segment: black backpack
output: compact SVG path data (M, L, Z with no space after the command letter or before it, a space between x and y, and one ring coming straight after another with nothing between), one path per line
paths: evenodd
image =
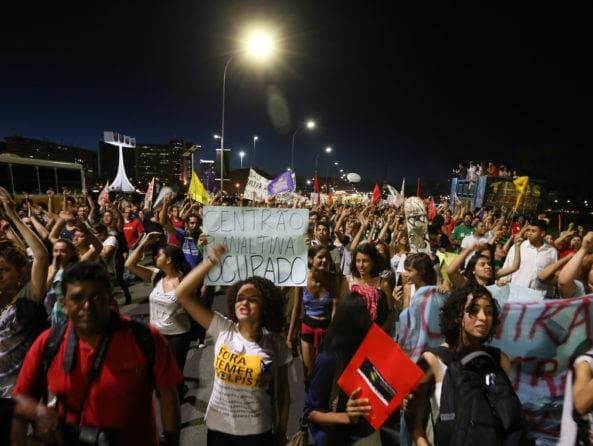
M156 353L154 340L151 332L148 326L135 320L131 320L131 328L135 341L142 352L147 362L149 373L149 380L158 397L159 395L154 374L154 367L156 359ZM42 353L42 370L45 377L56 355L65 336L68 320L65 323L52 327L50 333L47 338ZM64 358L64 368L66 372L71 371L73 366L76 337L69 336L66 342L68 342Z
M434 426L434 442L436 446L464 446L469 445L492 446L521 446L528 444L525 433L522 406L505 371L500 366L500 349L484 346L481 350L462 356L445 347L428 350L439 357L448 367L443 379L440 403L440 414Z

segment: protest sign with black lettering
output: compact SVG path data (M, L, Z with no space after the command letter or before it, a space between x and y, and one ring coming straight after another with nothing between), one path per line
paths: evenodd
M267 278L279 286L305 286L307 273L307 248L304 237L308 228L308 209L231 207L221 206L205 206L203 217L203 228L207 236L207 244L220 243L225 246L226 252L220 263L210 270L206 278L206 285L230 285L251 276L258 276Z
M259 174L253 169L250 169L248 178L245 186L244 193L244 198L249 200L256 201L265 201L268 197L268 185L270 180Z

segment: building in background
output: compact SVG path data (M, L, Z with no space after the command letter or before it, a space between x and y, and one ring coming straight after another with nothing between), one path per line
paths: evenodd
M97 174L97 165L98 167L97 154L95 151L42 139L28 138L16 135L4 137L4 142L0 147L0 153L8 153L30 159L57 161L81 164L83 167L87 184L92 184ZM117 168L117 153L114 154L116 161L115 167Z

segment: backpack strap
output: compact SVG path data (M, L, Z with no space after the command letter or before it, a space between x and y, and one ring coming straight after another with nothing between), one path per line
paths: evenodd
M502 354L500 349L492 346L484 346L486 345L482 346L482 350L489 354L493 359L496 364L500 365L501 358Z
M443 346L440 346L435 348L428 348L424 351L429 352L433 354L439 358L447 367L456 359L458 359L458 355L454 352L448 348Z
M68 320L60 324L52 327L48 336L45 343L42 354L42 370L44 375L46 375L58 351L64 337L68 323Z
M156 385L156 379L154 373L154 366L156 362L156 352L154 339L148 326L133 319L131 327L134 338L138 346L144 355L148 365L149 371L149 380L157 395L158 398L160 395Z

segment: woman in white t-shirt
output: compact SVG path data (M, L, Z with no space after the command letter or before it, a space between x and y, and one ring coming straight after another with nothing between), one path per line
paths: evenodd
M214 341L214 367L215 377L212 391L205 417L209 446L256 445L261 446L285 444L289 397L287 371L292 355L279 335L284 323L281 295L277 287L266 278L252 277L236 283L227 290L229 317L213 312L191 297L201 285L208 271L218 262L226 250L219 244L213 246L206 258L185 277L177 289L177 298L192 318L205 328Z
M126 268L146 282L153 284L153 288L149 296L150 324L159 330L166 338L180 371L183 372L190 341L190 321L188 315L178 301L176 295L176 291L183 277L189 272L190 268L181 249L175 246L168 245L159 249L154 260L156 268L144 266L138 264L146 247L151 244L157 242L162 235L158 232L152 232L142 238L138 246L130 255L125 264Z

